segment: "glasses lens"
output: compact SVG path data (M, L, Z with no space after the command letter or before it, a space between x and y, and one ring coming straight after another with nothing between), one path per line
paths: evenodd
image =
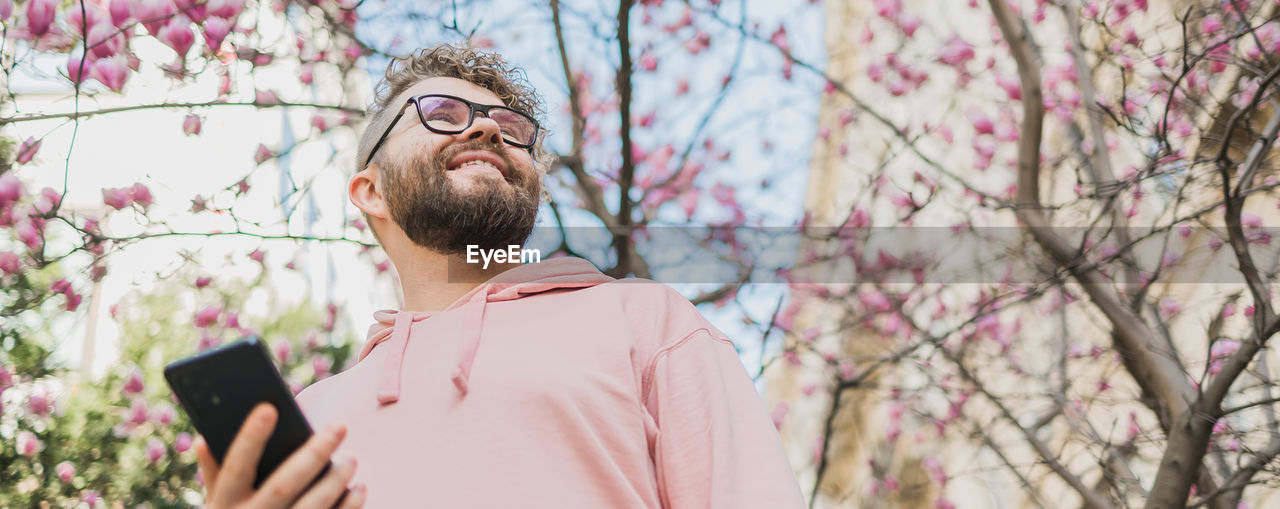
M423 117L432 128L447 131L461 131L467 126L470 109L467 105L454 99L439 97L426 97L418 100L420 110Z
M531 145L534 141L536 130L535 124L528 117L513 110L502 108L495 108L490 110L489 117L499 125L503 138L510 142L521 145Z

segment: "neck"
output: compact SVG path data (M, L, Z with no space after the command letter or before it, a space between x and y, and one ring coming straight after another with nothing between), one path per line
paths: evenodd
M396 268L403 297L402 311L435 311L442 310L465 294L496 275L521 265L518 261L514 263L499 263L491 259L485 268L483 263L467 263L466 254L448 255L414 245L388 252Z

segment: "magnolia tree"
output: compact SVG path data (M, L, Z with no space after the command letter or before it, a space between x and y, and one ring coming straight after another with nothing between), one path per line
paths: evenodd
M0 0L6 92L0 99L0 157L0 505L77 507L138 506L187 507L203 502L190 445L193 430L161 379L162 364L250 333L271 342L283 373L296 390L349 365L357 339L341 310L353 301L289 301L277 275L302 270L302 252L317 246L345 246L360 254L387 287L394 275L354 208L317 219L293 212L313 197L313 181L298 182L285 160L314 145L344 155L360 131L370 72L378 77L387 57L444 41L494 49L526 68L531 82L548 96L547 181L551 196L534 237L550 243L544 254L588 255L610 274L647 276L673 283L705 283L692 299L736 312L758 330L740 340L755 345L776 331L767 313L756 317L742 284L772 273L769 266L743 256L751 246L736 240L735 229L789 223L798 217L803 172L794 170L807 156L821 74L793 75L783 23L811 24L821 12L806 1L749 16L745 2L622 2L608 7L589 2L480 2L410 5L393 2L237 0ZM114 170L72 157L80 127L145 111L170 111L173 131L208 140L210 121L226 110L253 109L307 114L308 127L244 147L207 146L208 153L245 153L240 165L202 168L200 155L181 162L200 174L218 176L219 185L192 195L171 193L175 183L149 178L94 187L77 176ZM160 260L149 278L159 281L136 288L120 301L100 302L119 332L119 351L104 376L87 376L61 361L73 323L84 320L95 328L100 285L138 257ZM662 255L677 251L711 260L722 276L694 278L668 270L685 264ZM114 150L142 154L155 149L145 139L111 139ZM240 250L245 239L256 243L221 262L201 252L221 244ZM351 157L331 157L321 164L346 178L352 171ZM173 248L166 240L203 238L198 248ZM718 226L714 229L682 228L689 223ZM50 102L48 89L64 96Z
M792 331L779 369L802 381L796 395L820 408L816 423L792 422L799 401L783 402L774 414L785 436L813 452L797 464L816 503L846 504L870 498L886 505L957 507L961 498L1040 507L1256 507L1275 503L1280 433L1270 341L1277 332L1276 253L1277 157L1272 150L1280 124L1280 3L1273 1L1058 0L938 2L872 0L829 3L828 12L845 24L840 36L828 36L829 61L823 66L786 46L782 28L771 39L792 66L825 76L825 114L816 152L854 163L844 207L790 271L798 292L774 322ZM806 309L841 309L839 322L806 316Z

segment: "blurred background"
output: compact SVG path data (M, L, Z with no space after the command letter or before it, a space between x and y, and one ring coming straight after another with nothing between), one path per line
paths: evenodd
M0 438L0 507L196 507L203 503L188 423L160 376L163 364L251 333L266 338L294 391L351 365L375 310L400 306L396 273L345 194L365 113L390 57L444 42L499 52L544 95L549 194L530 244L547 256L580 255L615 277L645 277L676 287L734 341L770 410L810 507L1266 507L1275 504L1280 433L1270 339L1280 330L1274 285L1280 263L1275 139L1280 127L1280 0L735 0L391 2L380 0L0 0Z

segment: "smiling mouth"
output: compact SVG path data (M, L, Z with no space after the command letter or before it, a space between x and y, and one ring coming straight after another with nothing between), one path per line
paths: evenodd
M495 165L486 161L478 160L471 160L450 169L455 170L470 168L488 168L501 173L501 170Z

